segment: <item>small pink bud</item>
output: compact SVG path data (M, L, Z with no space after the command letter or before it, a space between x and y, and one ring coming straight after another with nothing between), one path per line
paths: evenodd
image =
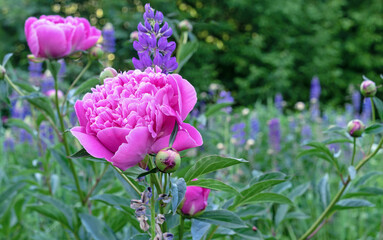
M356 137L360 137L363 133L365 129L365 126L362 121L361 121L357 119L350 121L347 126L347 132L351 135L349 136Z
M104 51L103 51L101 46L99 45L95 45L97 46L92 47L89 52L89 55L91 59L96 60L100 59L104 54Z
M44 94L50 98L54 99L55 97L55 89L51 89L49 90ZM60 90L59 89L57 93L58 95L58 99L62 99L63 97L63 92Z
M187 20L182 20L178 25L178 26L181 30L182 31L188 31L188 32L192 31L193 27L191 23Z
M376 85L373 81L369 80L364 80L366 81L363 81L360 87L360 90L363 96L368 97L372 97L376 95L377 89Z
M202 214L202 213L206 208L208 204L207 201L209 196L210 190L211 189L208 189L196 186L188 186L186 190L185 197L181 206L181 211L184 215L191 216L195 216L198 214Z
M175 149L171 147L167 147L159 151L156 156L155 161L157 168L162 172L166 173L170 173L174 172L178 169L181 164L181 158L179 153Z
M104 80L107 78L112 78L116 76L117 76L117 71L114 69L110 67L105 68L102 72L101 72L99 77L100 79L101 84L103 84Z

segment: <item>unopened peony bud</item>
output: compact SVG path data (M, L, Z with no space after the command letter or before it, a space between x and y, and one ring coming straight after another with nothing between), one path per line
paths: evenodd
M350 121L347 126L347 132L351 135L349 136L356 137L360 137L363 133L365 129L365 126L362 121L356 119L351 121Z
M99 78L100 78L101 85L103 83L106 78L112 78L116 76L117 76L117 71L114 69L110 67L108 67L104 69L101 73Z
M156 165L161 172L167 173L171 173L176 171L179 167L181 163L181 158L179 153L175 149L171 147L167 147L159 151L156 156L155 161Z
M376 95L377 89L376 85L373 81L369 80L364 80L366 81L363 81L360 87L360 90L363 96L368 97L372 97Z
M78 51L76 52L72 53L74 54L69 55L69 59L70 58L74 60L78 60L82 57L83 53L82 51Z
M103 51L101 46L99 45L95 45L97 46L92 47L89 52L89 55L91 59L96 60L100 59L104 54L104 51Z
M187 187L184 199L180 206L181 210L181 212L185 215L192 217L193 216L197 216L203 212L207 206L207 201L209 196L210 190L210 189L200 187L196 186L187 186ZM194 179L193 181L197 180L198 179Z
M0 66L0 79L3 79L6 73L6 69L1 65Z
M51 89L49 90L44 94L47 96L52 99L55 99L55 95L56 95L55 89ZM57 94L58 96L58 98L60 101L63 97L63 92L60 90L58 90Z
M181 31L188 31L188 32L192 31L193 28L191 23L187 20L183 20L178 24L178 28L179 27Z

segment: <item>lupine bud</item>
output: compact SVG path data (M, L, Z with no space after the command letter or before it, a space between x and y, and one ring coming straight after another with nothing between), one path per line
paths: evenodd
M366 81L363 81L360 87L360 90L363 96L368 97L372 97L376 95L377 89L376 85L373 81L369 80L364 80Z
M0 79L3 79L5 75L6 71L6 70L1 64L0 67Z
M89 55L91 59L96 60L100 59L104 54L104 51L103 51L101 46L99 45L95 45L97 46L92 47L89 52Z
M100 79L101 84L103 83L106 78L112 78L116 76L117 76L117 71L114 69L110 67L108 67L104 69L101 73L99 77Z
M183 20L178 24L178 28L179 27L181 31L188 31L188 32L192 31L193 28L191 23L187 20Z
M350 121L347 126L347 132L351 135L349 136L356 137L360 137L363 133L365 129L365 126L362 121L361 121L357 119Z
M159 151L156 156L155 161L156 165L161 172L167 173L171 173L176 171L179 167L181 163L181 158L179 153L175 149L171 147L167 147Z

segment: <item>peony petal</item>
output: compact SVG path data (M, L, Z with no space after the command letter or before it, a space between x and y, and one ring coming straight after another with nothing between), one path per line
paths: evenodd
M202 137L198 130L189 124L185 123L182 123L179 130L174 143L172 147L176 149L177 151L181 151L187 149L197 147L202 145L203 143ZM170 134L161 138L160 138L152 145L151 150L152 153L156 153L160 150L168 146L169 144Z
M115 154L112 158L113 165L117 166L119 168L124 171L129 168L134 166L138 163L145 158L145 156L148 152L148 146L150 146L152 139L148 130L147 127L139 127L132 130L126 139L128 143L123 143Z
M121 128L113 127L111 128L107 128L102 130L97 133L97 137L103 145L107 148L112 152L115 153L118 149L123 143L127 143L126 138L129 134L131 130L126 128Z
M80 124L80 126L85 127L87 124L87 120L85 116L85 111L83 107L83 101L77 100L74 107L75 109L76 114Z
M65 56L68 54L67 49L67 43L64 31L61 30L58 26L52 25L41 25L35 28L40 48L39 54L44 55L47 57L56 58L60 58Z
M104 158L109 161L110 161L113 156L113 153L108 150L98 139L96 136L90 135L85 133L85 128L83 127L75 127L70 130L73 135L78 139L81 144L90 155L97 158Z
M24 29L27 41L29 41L29 39L31 31L31 25L38 20L36 19L38 18L32 17L30 17L26 20Z
M187 80L183 79L180 75L176 74L169 74L171 75L167 75L175 82L171 84L173 85L175 83L177 87L179 96L179 110L183 121L184 120L185 120L187 116L194 107L197 101L197 97L196 92L194 88Z

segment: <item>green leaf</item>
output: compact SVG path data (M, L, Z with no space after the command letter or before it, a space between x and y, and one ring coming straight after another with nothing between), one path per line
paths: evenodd
M90 198L91 200L100 201L108 205L113 206L129 206L130 204L130 203L127 198L119 196L112 194L100 194L102 195L97 195Z
M35 92L39 91L38 90L38 89L29 83L27 82L13 81L13 83L19 87L19 88L23 90L29 94Z
M125 175L134 179L137 179L140 174L147 172L147 171L138 166L134 166L134 167L129 168L126 170L124 172Z
M47 62L47 66L52 75L56 82L58 74L61 67L61 64L57 61L55 60L49 61L49 60L45 62Z
M26 184L27 183L19 181L9 186L5 191L0 194L0 204L5 200L13 197L19 190L23 188Z
M51 103L47 97L35 97L33 98L27 98L26 100L31 104L42 111L44 111L53 121L55 120L55 116Z
M237 195L241 195L240 194L236 189L231 186L224 183L218 180L212 179L200 179L198 180L189 182L188 186L198 186L214 190L227 192L230 193Z
M323 142L327 145L329 144L340 143L353 143L353 141L349 139L345 138L342 138L338 139L329 139Z
M280 180L275 179L271 180L267 180L255 183L248 188L240 192L241 196L237 196L234 200L232 207L229 209L232 209L238 206L243 205L243 202L255 195L273 186L281 183L287 181L285 180Z
M217 104L216 104L209 106L205 113L205 116L208 117L212 116L216 113L223 109L232 105L234 103L219 103Z
M32 211L35 211L55 221L57 221L61 223L70 229L72 229L71 228L65 216L62 212L58 211L57 208L56 208L49 204L45 204L41 205L30 205L26 207Z
M31 127L26 123L23 120L14 118L11 118L6 121L7 126L20 128L26 130L31 136L35 137L35 133Z
M172 211L174 215L179 205L182 201L185 195L186 191L186 183L184 179L182 178L180 178L176 180L176 182L171 181L171 185L172 203Z
M177 72L179 72L182 68L185 63L191 58L194 53L198 48L198 41L190 41L192 42L187 42L189 43L179 45L179 50L178 48L177 55L178 67L176 71Z
M383 172L377 171L371 171L373 172L369 172L364 175L355 182L355 186L359 186L362 185L367 182L367 181L373 177L381 175L383 175Z
M334 156L333 154L324 143L318 142L311 142L305 145L314 148L303 151L304 155L311 153L333 164L337 169L339 172L339 164L337 160ZM297 156L302 156L302 153L301 153Z
M382 188L372 187L365 187L367 188L362 188L358 190L355 192L350 192L344 195L344 198L363 197L361 196L376 196L383 195L383 190Z
M288 196L289 198L293 200L297 197L301 196L302 195L307 191L310 186L310 183L305 183L303 184L302 184L296 187L292 190Z
M2 62L2 66L5 67L5 66L9 60L13 55L13 53L9 53L5 55Z
M377 123L376 123L369 126L365 129L365 133L368 134L378 134L383 132L383 124Z
M71 155L70 158L77 158L88 157L92 156L83 148L82 149Z
M342 210L358 208L365 207L374 207L374 204L366 200L362 199L359 199L351 198L349 199L344 199L339 201L335 206L333 210Z
M348 169L349 175L351 180L353 180L355 177L357 173L357 172L354 166L349 166Z
M195 218L200 221L205 222L216 225L219 225L228 228L240 228L247 227L245 223L237 215L230 211L226 210L214 210L210 211L206 211L204 212L199 216Z
M214 171L241 163L243 163L247 162L246 160L234 158L227 157L223 157L216 155L211 155L213 156L209 156L202 158L195 163L188 171L185 175L184 179L188 183L193 179L194 179L204 174L209 173Z
M323 208L325 208L328 206L330 199L330 193L328 179L328 174L326 174L320 181L318 185L318 189L321 201L323 205Z
M258 194L251 196L247 198L240 202L237 206L249 204L264 203L270 203L289 204L293 204L291 200L285 196L275 193L258 193Z
M156 167L154 168L149 171L147 171L143 173L139 174L137 178L140 178L149 174L153 174L158 172L160 170Z
M98 78L91 78L81 83L75 90L72 96L76 96L90 91L90 89L100 83Z
M107 239L110 240L117 239L115 235L109 226L103 221L91 215L84 213L80 213L82 214L79 214L81 221L87 231L94 239L99 240L103 240Z
M174 127L171 133L169 140L169 147L173 147L172 146L176 138L178 131L178 127L179 129L177 121L175 121Z
M383 103L379 98L375 97L373 97L374 104L379 116L382 121L383 119Z

